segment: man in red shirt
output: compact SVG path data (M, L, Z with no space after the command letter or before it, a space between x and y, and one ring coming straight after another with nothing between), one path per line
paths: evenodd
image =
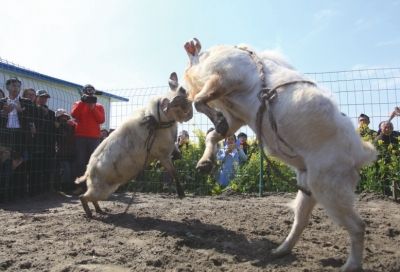
M105 114L103 106L97 102L97 98L95 95L96 91L94 87L88 84L83 87L83 94L80 101L75 102L72 107L71 114L76 121L75 134L76 151L75 168L75 176L78 177L83 175L87 164L91 155L100 142L100 126L105 120ZM79 194L83 192L83 188L79 187L74 193Z

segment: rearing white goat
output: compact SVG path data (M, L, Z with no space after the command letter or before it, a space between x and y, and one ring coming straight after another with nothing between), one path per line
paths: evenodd
M245 47L238 47L223 45L213 47L200 54L201 46L199 40L195 39L184 44L191 63L184 73L189 95L198 111L208 115L216 128L206 136L206 148L202 157L197 164L198 169L208 171L212 168L218 142L226 136L235 133L242 125L248 125L256 132L267 152L277 157L295 169L299 186L303 187L304 191L299 191L294 202L295 219L291 230L285 241L272 253L279 256L289 253L294 246L308 222L311 212L317 202L322 205L333 220L343 226L349 232L351 243L350 255L341 270L346 271L356 271L362 269L362 260L365 224L354 209L354 191L359 178L359 169L376 158L376 151L372 144L362 141L357 133L349 118L340 113L336 104L313 83L309 81L275 53L256 53Z

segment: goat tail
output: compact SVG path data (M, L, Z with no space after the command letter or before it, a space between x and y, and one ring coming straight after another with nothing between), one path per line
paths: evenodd
M87 171L84 175L75 179L75 184L79 184L86 181L88 177L88 175Z
M363 148L362 154L359 165L359 167L361 167L369 164L376 160L378 153L374 145L370 142L364 141L362 139L362 150Z

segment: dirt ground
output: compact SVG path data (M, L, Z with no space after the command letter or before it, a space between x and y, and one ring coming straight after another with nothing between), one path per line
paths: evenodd
M273 259L270 254L270 250L283 240L289 231L293 218L293 213L284 205L294 198L294 194L270 194L263 197L234 195L213 197L187 197L181 200L172 195L141 194L135 192L132 204L126 214L124 211L131 198L131 194L114 194L109 201L99 203L109 213L106 215L94 215L95 219L87 220L77 197L68 197L57 194L47 195L0 206L0 271L60 271L65 272L82 271L261 271L338 271L347 256L347 234L339 227L333 224L321 208L317 207L307 228L292 253L279 259ZM366 242L364 256L364 271L400 271L400 204L375 195L360 195L356 205L367 225Z

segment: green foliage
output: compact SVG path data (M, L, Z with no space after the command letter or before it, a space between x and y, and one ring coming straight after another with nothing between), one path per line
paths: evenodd
M260 182L260 176L262 173L262 181L263 191L286 192L296 190L296 181L294 178L294 172L288 167L281 162L270 157L268 157L270 164L263 158L263 169L261 173L260 168L260 163L261 155L260 150L256 143L252 143L250 146L248 161L242 165L238 169L236 177L231 182L231 188L236 191L243 193L252 193L259 192Z
M375 145L379 153L378 159L372 165L365 167L361 170L361 179L360 183L358 187L358 191L376 192L385 194L386 195L391 195L391 186L393 181L399 182L400 176L400 144L385 144L379 139L375 144Z
M216 166L212 174L207 175L199 173L196 169L196 164L203 154L205 147L205 135L202 131L198 130L194 132L198 139L198 143L190 143L186 145L181 149L182 159L174 161L178 174L179 178L187 193L202 195L218 195L228 189L241 193L255 193L259 192L260 175L262 174L262 191L285 192L293 192L297 190L296 186L295 173L288 167L279 161L269 157L270 164L264 158L263 163L263 170L260 172L260 162L261 154L258 145L254 142L249 142L248 156L248 160L243 164L237 167L236 172L236 176L231 182L228 188L222 188L215 179L215 175L221 165ZM376 145L380 155L377 161L373 164L361 170L361 180L357 189L359 192L363 191L390 194L392 180L399 180L400 174L400 145L385 145L379 140ZM146 192L166 192L165 185L169 180L162 167L156 162L152 162L143 174L136 181L124 187L124 189ZM366 133L365 139L371 140L373 135ZM167 191L174 192L174 186L173 184Z

